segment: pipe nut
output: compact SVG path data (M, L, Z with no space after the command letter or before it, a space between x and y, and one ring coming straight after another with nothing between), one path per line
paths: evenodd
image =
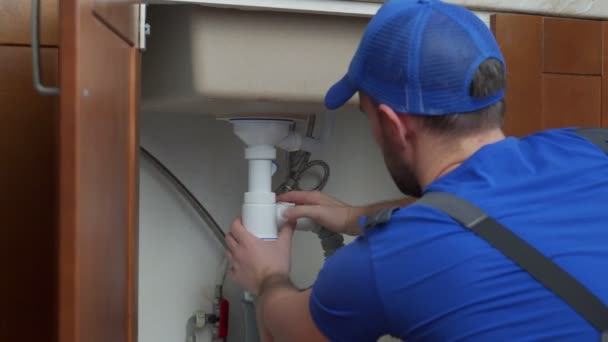
M248 160L272 160L276 159L276 148L272 146L266 145L255 145L257 146L252 146L245 149L245 158Z

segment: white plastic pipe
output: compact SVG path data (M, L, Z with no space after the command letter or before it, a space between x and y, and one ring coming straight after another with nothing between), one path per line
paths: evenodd
M276 204L262 204L247 203L243 204L242 213L243 224L247 230L257 237L264 240L275 240L278 236L278 224L276 218Z
M249 185L249 192L262 192L267 193L271 192L272 161L273 160L256 159L254 160L249 160L249 173L248 177Z
M276 158L276 145L289 136L291 122L286 120L250 119L234 119L230 121L234 126L234 132L248 146L245 150L245 157L248 161L248 191L244 195L244 200L242 208L242 217L245 228L258 238L266 240L275 240L278 236L278 228L283 225L282 213L286 207L293 206L289 204L277 204L275 195L272 191L273 162Z

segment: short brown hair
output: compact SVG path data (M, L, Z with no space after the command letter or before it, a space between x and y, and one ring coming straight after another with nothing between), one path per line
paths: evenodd
M505 102L502 100L494 104L474 112L459 113L437 116L418 116L423 128L437 134L444 135L460 136L478 132L487 129L502 128L504 123ZM478 68L471 84L470 91L471 96L481 98L490 96L506 88L506 77L503 65L499 60L492 58L483 62Z

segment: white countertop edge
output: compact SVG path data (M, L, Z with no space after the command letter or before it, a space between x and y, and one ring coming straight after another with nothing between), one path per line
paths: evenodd
M196 4L216 7L235 8L251 10L267 10L310 13L338 15L369 17L373 16L382 4L361 2L337 0L228 0L151 0L145 2L151 4Z
M335 15L367 17L372 17L381 6L377 3L372 3L337 0L232 0L228 1L224 0L152 0L146 2L150 4L196 4L206 6L229 8L235 8L249 10L267 10ZM490 18L492 12L474 11L488 26L490 23Z
M369 17L374 16L381 4L357 1L335 0L144 0L144 2L151 4L196 4L215 7L236 8L252 10L267 10L324 14ZM585 6L573 7L566 6L569 2L565 0L566 5L558 5L564 0L553 0L551 5L548 1L540 2L536 1L510 2L495 0L491 1L485 0L446 0L449 2L462 5L480 13L492 13L501 12L524 13L555 16L589 18L608 18L608 6L602 7L592 0L586 0L591 2Z

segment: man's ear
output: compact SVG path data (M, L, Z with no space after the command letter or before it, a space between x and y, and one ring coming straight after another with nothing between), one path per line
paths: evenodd
M383 133L383 139L394 147L398 147L399 150L404 149L407 144L406 137L409 132L403 117L395 112L392 108L382 103L378 108L378 114L380 126Z

